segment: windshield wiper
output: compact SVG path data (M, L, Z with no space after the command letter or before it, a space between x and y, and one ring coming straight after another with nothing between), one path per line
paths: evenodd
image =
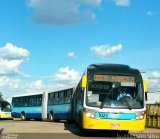
M102 103L101 101L100 109L103 109L105 101L105 99Z
M101 101L100 109L103 109L105 102L106 102L111 99L108 98L108 95L106 93L105 99L104 99L102 103Z
M129 110L132 110L132 108L127 99L125 98L127 97L125 97L120 98L124 101L122 102L125 102L128 107Z

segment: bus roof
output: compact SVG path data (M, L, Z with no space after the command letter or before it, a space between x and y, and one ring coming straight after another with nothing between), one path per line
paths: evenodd
M39 92L36 93L31 93L19 94L13 96L12 98L17 97L32 96L37 95L42 95L43 93L44 92L37 93Z
M75 86L77 85L70 85L72 86L68 86L60 87L56 88L50 91L45 91L48 93L59 91L68 89L73 88L77 87ZM38 92L36 93L32 93L18 94L13 96L12 98L17 97L31 96L37 95L41 95L44 93L42 92Z
M77 86L75 85L71 85L69 86L59 87L52 90L53 91L48 91L48 93L52 93L53 92L65 90L69 89L74 88Z
M137 69L131 68L130 66L122 64L91 64L88 68L87 67L88 71L93 72L91 71L96 72L102 72L104 71L110 73L126 74L139 75L140 73L141 72Z

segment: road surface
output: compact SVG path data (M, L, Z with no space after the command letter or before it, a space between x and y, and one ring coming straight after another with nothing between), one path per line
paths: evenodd
M142 132L138 132L130 131L129 134L119 133L112 131L96 131L96 130L81 132L74 123L69 123L65 121L58 122L40 121L36 121L32 120L28 121L22 121L18 119L19 120L0 120L0 137L4 139L30 139L34 138L43 139L69 139L79 139L83 138L92 139L109 138L107 139L114 138L133 138L160 138L160 129L157 129L147 128Z

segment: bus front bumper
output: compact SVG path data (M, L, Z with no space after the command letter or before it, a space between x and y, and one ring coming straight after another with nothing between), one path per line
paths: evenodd
M86 129L92 129L107 130L128 130L143 131L145 127L145 118L141 120L119 120L103 119L99 119L89 118L83 115L83 128Z
M5 114L1 113L0 116L1 119L7 119L5 118L9 119L7 118L11 119L12 119L12 118L11 114Z

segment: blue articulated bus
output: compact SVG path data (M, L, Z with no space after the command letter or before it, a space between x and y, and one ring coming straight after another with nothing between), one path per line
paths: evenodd
M12 114L13 118L21 118L22 120L37 119L43 119L47 118L46 114L47 110L46 108L47 102L47 93L43 93L39 94L30 94L15 96L12 98Z
M73 86L71 87L67 87L58 89L53 91L49 93L48 94L48 100L47 111L48 119L51 121L68 120L71 120L72 119L71 115L72 117L71 110L71 102L74 90L75 90L75 87Z
M13 106L12 110L12 114L13 118L20 118L23 120L36 119L40 120L41 119L47 119L51 121L67 120L71 120L72 119L71 108L71 102L74 90L75 90L75 87L73 86L68 86L70 87L66 87L55 89L54 91L36 94L30 94L14 96L12 99L12 106Z

